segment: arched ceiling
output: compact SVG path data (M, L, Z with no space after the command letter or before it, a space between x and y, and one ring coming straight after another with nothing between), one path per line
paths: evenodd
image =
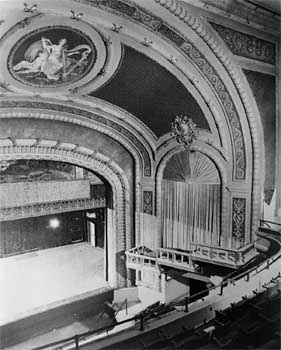
M48 96L57 97L72 94L85 95L99 98L125 110L140 120L158 137L169 133L172 119L177 115L187 115L193 118L200 129L210 131L211 127L205 117L201 107L179 78L169 70L154 59L148 57L144 50L140 52L125 44L119 36L96 24L92 18L91 22L73 18L80 13L73 11L74 15L68 16L52 13L52 7L41 13L40 2L34 10L31 5L21 8L12 1L11 5L7 7L7 11L14 8L18 17L28 16L19 21L9 17L5 21L7 28L1 39L0 78L2 88L22 96L29 95L33 96L44 95L48 100ZM114 23L113 32L117 33L122 26L118 27Z
M4 144L2 155L5 161L7 147L17 151L17 144L22 142L24 155L26 138L33 141L30 151L41 149L41 139L55 141L52 152L66 152L65 147L60 147L63 131L67 132L63 144L71 144L74 148L91 150L86 159L100 155L104 158L103 139L100 143L101 152L96 152L95 138L103 134L114 141L107 151L106 164L115 163L116 145L121 144L124 155L120 169L127 167L128 178L132 178L132 172L136 171L136 184L143 182L154 186L153 177L161 178L162 164L177 147L176 140L169 133L170 120L177 114L184 114L193 119L201 129L198 138L193 145L194 149L211 157L216 164L224 164L220 169L230 186L229 194L225 194L224 201L230 205L230 195L242 196L239 191L252 200L253 204L247 204L247 210L253 214L251 220L254 232L260 201L260 178L263 165L263 146L260 142L262 131L259 114L241 70L236 64L232 54L205 18L184 7L176 0L62 0L39 0L37 6L10 1L6 2L0 20L0 79L2 119L6 118L6 133L2 138L13 135L12 123L17 140L0 140ZM25 131L18 119L28 119L29 129ZM72 136L73 124L80 125ZM56 130L56 121L60 122L61 129ZM83 137L79 128L86 129ZM131 165L125 160L130 155ZM51 138L52 134L57 134L57 138Z
M89 95L105 100L126 110L140 119L159 137L166 133L170 132L170 125L175 115L191 115L199 128L209 130L209 126L199 105L192 96L177 78L164 68L150 58L139 52L125 45L124 50L123 59L116 74L111 80L98 90L91 93Z

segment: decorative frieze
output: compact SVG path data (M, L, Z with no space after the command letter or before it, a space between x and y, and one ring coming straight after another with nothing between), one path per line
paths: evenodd
M145 190L143 192L143 213L151 215L153 214L153 191Z
M244 244L245 242L245 228L246 206L246 199L244 198L238 198L234 197L233 199L232 206L232 240L233 248L238 248Z
M275 47L274 43L269 42L253 36L231 29L215 23L210 23L216 31L217 31L233 54L255 60L263 62L274 65L275 63Z
M137 8L132 17L135 20L145 25L150 27L150 28L155 30L159 28L162 22L160 19L151 14L150 14L146 11L140 10L142 9Z
M81 199L65 201L60 201L44 203L40 203L36 204L17 207L7 208L0 208L0 221L12 220L29 217L47 215L64 212L74 211L88 209L106 207L106 200L104 195L103 199L100 195L98 198L90 199Z

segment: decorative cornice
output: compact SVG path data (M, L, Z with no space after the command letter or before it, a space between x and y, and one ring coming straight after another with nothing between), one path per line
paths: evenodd
M212 22L210 22L214 29L217 31L233 54L244 57L263 62L274 65L275 63L275 45L272 43L258 38L223 26Z
M104 198L94 199L80 199L72 200L41 203L36 204L17 207L5 208L0 208L0 221L8 220L12 220L36 216L50 215L56 213L66 212L73 211L105 207L106 203L105 196Z
M152 172L151 165L151 161L148 152L144 146L136 136L127 129L121 125L113 121L95 113L79 108L72 106L68 106L60 104L42 102L38 101L34 102L28 101L12 101L0 101L0 108L18 108L35 109L39 109L53 111L62 112L74 115L78 115L95 121L113 129L114 131L119 133L123 136L130 140L133 145L137 148L141 155L143 160L144 168L143 170L144 176L150 177Z

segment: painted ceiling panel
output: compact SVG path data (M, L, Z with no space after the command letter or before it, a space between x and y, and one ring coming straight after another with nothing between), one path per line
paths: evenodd
M186 115L192 118L199 128L210 130L208 124L204 116L202 111L196 101L177 78L153 60L133 49L124 45L124 55L120 68L114 78L101 88L89 95L105 100L126 110L138 118L143 122L159 137L166 133L170 132L170 125L173 118L177 115Z

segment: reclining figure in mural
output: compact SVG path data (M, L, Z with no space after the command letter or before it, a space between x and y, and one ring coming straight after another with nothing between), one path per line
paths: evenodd
M43 73L48 80L58 81L59 79L63 79L70 75L78 75L77 69L86 63L88 56L92 51L89 45L79 45L70 50L66 50L65 46L67 41L65 38L61 39L58 44L53 44L49 39L42 37L41 40L34 43L27 49L24 55L25 60L23 60L14 66L13 65L13 70L22 74L39 73L37 74Z

